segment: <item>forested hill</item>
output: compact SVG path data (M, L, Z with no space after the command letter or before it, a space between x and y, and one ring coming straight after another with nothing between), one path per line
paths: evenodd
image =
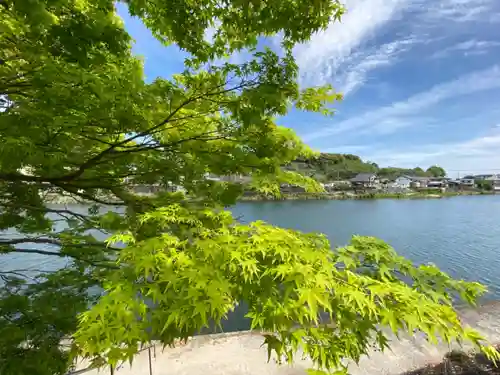
M319 181L345 180L353 177L359 173L376 173L383 178L393 179L402 175L421 176L432 176L441 177L446 174L442 168L434 166L425 171L419 167L411 169L392 167L387 167L381 168L375 163L361 160L360 156L349 154L321 153L319 157L315 159L298 159L286 168L298 171L308 176L313 177Z

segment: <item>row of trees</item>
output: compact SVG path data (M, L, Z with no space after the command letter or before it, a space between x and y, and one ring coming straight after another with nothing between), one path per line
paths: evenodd
M493 181L487 180L477 180L476 179L475 184L479 189L487 191L492 191L494 187L493 185Z
M280 167L300 158L309 159L315 154L289 129L276 125L274 119L287 113L292 105L299 109L330 114L330 103L341 97L329 87L299 89L293 47L340 18L345 10L338 1L208 1L126 0L130 14L140 18L163 44L175 44L188 54L184 71L171 78L145 82L142 61L131 53L131 38L117 15L113 0L17 0L0 2L0 231L0 256L26 263L24 257L34 254L63 261L60 268L29 270L4 266L0 271L0 374L5 375L64 375L75 357L87 357L96 367L133 359L139 344L157 339L166 345L195 334L210 321L218 323L243 300L247 303L253 328L270 332L264 338L269 350L291 362L299 349L311 358L317 371L346 371L344 359L357 360L374 345L383 350L389 345L385 326L395 331L420 329L433 339L438 334L446 340L469 340L492 357L498 355L474 330L462 326L452 305L452 296L458 295L471 305L486 289L477 283L454 280L431 264L418 266L401 257L387 244L375 238L354 237L348 247L332 250L325 236L279 228L260 222L241 225L223 208L235 203L242 190L238 184L206 180L206 173L225 175L242 174L252 176L254 187L265 194L279 194L280 182L304 186L310 191L321 190L316 181ZM127 183L183 184L187 193L166 192L146 197L130 194ZM79 208L46 205L46 194L68 195L83 205ZM259 36L280 36L283 53L257 49ZM244 48L252 55L248 62L233 65L222 58ZM321 313L327 314L332 325L320 324ZM208 29L215 30L211 41L204 39Z
M294 170L323 182L335 180L344 180L349 179L360 173L377 173L381 178L394 179L400 176L404 175L424 177L446 177L446 171L442 168L438 166L432 166L425 170L419 167L411 169L406 168L388 167L380 168L376 163L363 161L359 156L350 154L321 153L318 157L307 159L299 159L291 163L288 167L289 170Z
M433 177L437 178L444 177L447 175L445 170L441 167L435 165L423 170L422 168L418 167L412 169L398 168L392 167L384 168L380 168L377 172L379 176L390 179L393 179L403 175L422 177Z

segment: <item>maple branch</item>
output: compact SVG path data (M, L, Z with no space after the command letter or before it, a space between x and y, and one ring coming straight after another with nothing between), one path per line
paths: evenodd
M238 90L249 85L247 81L237 86L224 90L213 92L206 92L202 94L188 98L175 109L161 122L143 131L129 137L108 147L82 164L77 171L67 175L56 178L56 180L63 181L71 180L76 178L83 174L87 169L95 165L98 161L118 147L122 146L139 138L145 137L146 136L170 122L177 113L186 106L205 97L220 95L232 91ZM215 87L218 88L223 87L225 83ZM255 85L255 82L251 83Z
M104 263L99 263L70 254L49 251L38 249L15 248L8 252L11 253L18 253L37 254L49 256L54 256L62 258L66 258L67 257L75 259L75 260L83 262L95 267L99 267L113 269L119 269L119 267L115 265L107 263L103 264Z

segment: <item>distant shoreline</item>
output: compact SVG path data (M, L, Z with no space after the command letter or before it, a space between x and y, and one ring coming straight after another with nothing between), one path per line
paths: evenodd
M346 192L324 193L284 193L279 197L260 195L241 196L238 201L243 202L289 201L292 200L300 201L309 200L364 200L387 199L437 199L458 196L495 195L495 192L486 192L466 191L464 192L448 192L440 193L436 192L430 193L415 192L411 193L381 193L371 192L361 193ZM70 196L65 196L52 194L46 197L46 203L53 204L83 204L81 199L76 199ZM94 202L88 201L88 205ZM108 199L112 203L112 199Z
M455 192L433 193L421 193L417 192L411 193L331 193L286 193L279 197L265 196L261 195L249 196L240 197L239 201L250 202L275 201L296 200L363 200L386 199L436 199L459 196L494 195L496 194L493 192L474 192L469 191L465 192Z

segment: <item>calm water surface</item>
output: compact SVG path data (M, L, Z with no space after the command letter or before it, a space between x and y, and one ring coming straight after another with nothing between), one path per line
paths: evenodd
M345 245L353 234L375 236L381 238L393 246L398 253L417 263L432 262L455 278L480 281L489 287L488 299L500 299L500 195L496 196L478 196L420 200L317 201L252 202L239 204L234 210L236 215L243 215L242 220L246 221L263 220L276 225L308 232L321 232L327 235L334 246Z

